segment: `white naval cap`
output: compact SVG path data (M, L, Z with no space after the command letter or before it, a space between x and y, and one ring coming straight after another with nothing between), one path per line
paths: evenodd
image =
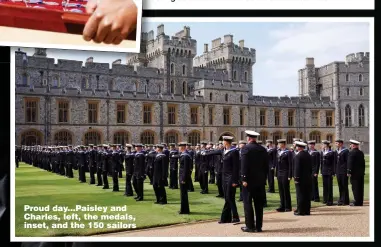
M232 141L233 139L233 137L231 136L223 136L223 138L222 136L223 140Z
M358 145L361 143L359 141L351 139L350 142L352 144Z
M254 131L246 130L245 132L247 136L252 137L256 137L260 136L260 134Z
M295 145L298 146L305 147L307 144L303 142L299 141L295 141Z

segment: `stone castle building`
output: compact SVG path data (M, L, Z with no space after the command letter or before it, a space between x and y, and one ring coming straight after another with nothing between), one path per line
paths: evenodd
M112 65L95 62L92 57L85 62L49 58L45 49L35 49L35 53L32 57L19 50L16 54L15 80L16 84L15 110L16 122L16 145L30 145L37 144L48 145L116 143L138 143L153 144L161 142L167 143L185 141L195 144L203 140L217 142L224 135L234 136L236 140L245 139L244 130L253 129L261 133L261 140L285 138L290 145L293 138L313 139L319 142L325 139L332 141L339 137L347 141L352 138L363 142L362 148L365 152L369 152L369 53L360 52L348 55L344 61L336 61L321 67L315 67L314 58L307 58L305 67L299 71L299 97L269 97L253 95L253 67L256 62L256 50L245 47L243 39L235 43L231 34L212 41L212 47L205 43L203 53L197 55L197 41L190 36L190 28L186 27L171 37L165 34L163 25L159 25L155 37L153 31L142 33L141 54L127 54L127 64L121 64L121 60L114 61Z

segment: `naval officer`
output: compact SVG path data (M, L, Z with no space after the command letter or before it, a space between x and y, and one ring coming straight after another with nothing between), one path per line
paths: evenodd
M352 190L354 198L354 201L349 205L354 206L363 206L364 194L364 185L365 165L365 161L364 154L359 148L360 142L355 140L350 140L351 146L351 150L348 155L348 177L350 177L350 181L352 186Z

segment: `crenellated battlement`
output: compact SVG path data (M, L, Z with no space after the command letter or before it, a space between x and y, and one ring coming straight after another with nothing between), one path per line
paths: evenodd
M365 60L369 60L370 53L368 52L358 52L356 53L352 53L347 55L346 58L346 63L357 62L363 62Z

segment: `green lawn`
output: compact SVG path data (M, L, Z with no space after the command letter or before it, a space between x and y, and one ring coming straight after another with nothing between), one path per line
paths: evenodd
M128 205L128 211L122 214L128 213L135 217L136 221L123 221L123 223L135 223L137 228L143 228L213 219L218 220L224 201L222 198L216 198L217 190L216 185L209 185L209 194L205 195L199 193L200 188L198 183L194 183L195 192L189 192L189 196L191 215L180 215L177 213L180 208L180 191L167 189L168 205L159 205L153 204L155 197L152 186L147 183L148 178L144 186L144 192L145 196L144 201L137 202L131 197L123 197L125 178L120 179L120 192L112 192L112 190L104 190L94 185L82 184L78 181L78 174L75 170L75 179L70 179L54 174L48 172L20 162L20 166L16 171L16 237L22 237L33 236L37 237L60 236L82 236L100 233L120 231L129 229L111 229L105 228L101 229L87 228L89 221L85 221L82 216L81 222L87 226L83 229L39 229L24 228L24 205L39 206L53 205L66 206L73 208L77 205L121 206ZM273 210L279 206L279 197L278 193L272 194L267 193L268 206L265 210ZM367 169L365 181L365 199L369 199L369 157L366 157ZM296 200L294 184L292 180L291 192L293 206L295 206ZM337 200L338 194L338 189L336 179L334 179L334 200ZM62 220L58 223L63 223L63 212L51 212L48 214L57 214ZM243 207L242 203L237 203L239 213L243 216ZM319 182L321 200L322 198L322 183L320 177ZM119 219L114 221L103 221L105 224L121 222ZM40 223L44 221L28 221L28 223ZM351 201L353 198L351 190L351 186L349 186ZM321 203L312 203L313 206L323 205ZM117 214L121 212L110 212L110 214ZM49 223L55 223L55 221L46 221ZM34 214L45 214L44 212L36 213ZM91 220L94 222L101 222L98 220ZM109 183L113 182L109 177ZM94 213L99 215L103 213ZM277 192L277 184L275 187ZM237 199L239 195L237 191Z

